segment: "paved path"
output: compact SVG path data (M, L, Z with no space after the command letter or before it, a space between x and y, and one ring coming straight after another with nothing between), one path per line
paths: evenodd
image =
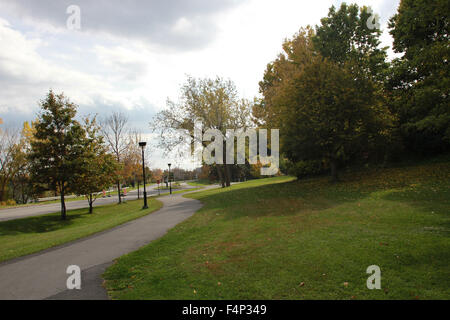
M184 198L181 193L170 196L160 197L165 206L158 211L110 230L64 245L35 254L0 264L0 300L9 299L107 299L106 291L101 286L102 282L101 275L107 267L111 265L114 259L133 251L164 235L171 228L191 216L203 206L200 201ZM82 271L82 290L67 290L66 283L68 276L65 271L69 265L78 265Z
M42 215L51 213L60 212L61 206L59 202L58 203L33 205L0 210L0 222L10 220ZM84 208L88 208L88 204L87 200L80 200L76 201L66 201L66 209L71 210ZM117 203L119 198L116 196L111 196L113 197L99 198L94 202L94 207ZM126 200L136 200L138 197L138 193L136 189L127 193ZM158 195L158 191L153 189L155 189L157 185L152 185L147 188L147 196L154 196ZM161 191L161 194L168 193L167 191ZM142 197L142 189L140 192ZM188 187L183 185L183 188Z

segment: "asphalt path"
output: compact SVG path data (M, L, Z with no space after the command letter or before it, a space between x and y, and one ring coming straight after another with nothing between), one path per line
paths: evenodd
M114 259L136 250L152 241L161 237L170 229L191 216L203 206L200 201L183 197L183 193L159 198L164 204L163 208L151 214L89 237L31 255L11 260L0 264L0 300L55 299L59 300L70 299L95 300L108 299L106 291L103 287L101 276L105 269L113 263ZM68 290L66 283L69 276L66 272L67 267L73 265L79 266L81 270L81 290ZM210 186L204 189L214 188L218 186Z
M29 217L42 215L51 213L60 212L61 208L60 202L49 204L37 204L0 210L0 222L3 221L18 219ZM80 209L89 207L87 200L79 200L77 201L66 201L66 209L69 210ZM118 201L118 196L110 196L112 197L98 198L94 203L94 207L107 205L117 203ZM147 187L147 194L149 197L158 195L158 191L154 190L158 185L152 185ZM134 190L127 193L126 200L134 200L138 199L138 190ZM143 194L142 188L140 191L141 199ZM167 191L162 191L161 194L168 193Z

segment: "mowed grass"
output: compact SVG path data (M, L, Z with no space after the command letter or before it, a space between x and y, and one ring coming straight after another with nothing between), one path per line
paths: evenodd
M0 222L0 262L33 253L62 244L106 230L151 213L162 207L162 203L157 199L149 198L149 210L142 210L142 200L132 201L128 201L120 205L116 204L107 206L95 207L93 214L89 214L87 209L69 210L66 221L62 221L59 213L50 214L16 220Z
M198 180L194 181L191 181L187 182L188 185L193 186L209 186L207 185L215 184L215 183L208 180ZM216 184L218 184L217 181Z
M114 299L450 299L450 162L431 164L344 174L340 184L330 184L327 177L300 181L284 177L247 182L224 190L217 189L187 195L205 203L204 207L192 217L170 231L167 235L135 252L122 257L104 275L110 296ZM367 277L366 270L371 264L381 267L381 290L369 290L366 285Z

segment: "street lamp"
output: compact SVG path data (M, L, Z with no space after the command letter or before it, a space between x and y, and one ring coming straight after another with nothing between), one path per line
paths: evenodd
M143 171L144 189L144 193L143 191L144 199L144 204L143 209L148 209L147 199L146 184L145 165L144 148L146 147L147 143L145 142L140 142L139 145L142 149L142 163Z
M170 194L172 194L171 180L170 176L171 178L170 173L171 163L168 164L169 170L168 178L169 180L169 184Z

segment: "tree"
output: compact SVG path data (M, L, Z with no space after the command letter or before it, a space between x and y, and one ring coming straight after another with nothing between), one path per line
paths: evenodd
M338 11L333 5L329 11L328 16L321 19L321 24L315 28L316 32L312 39L315 49L324 57L342 67L347 66L349 71L355 72L358 74L363 73L366 78L370 78L373 81L381 83L384 79L385 72L388 67L386 60L387 52L387 47L381 48L379 38L382 33L380 29L376 28L369 28L366 22L370 19L371 14L365 6L360 8L355 4L347 5L346 3L342 3Z
M127 150L129 146L128 135L128 120L127 116L119 112L115 112L109 116L105 118L101 121L101 131L110 150L113 155L118 163L122 163L123 157ZM117 186L119 203L120 205L122 202L121 191L121 182L119 177L116 182Z
M116 180L117 182L117 173L120 169L120 165L114 158L112 155L107 153L107 150L103 142L103 137L98 134L99 128L94 118L93 120L85 119L86 136L83 156L79 159L82 170L76 177L74 183L73 191L79 194L85 195L88 201L89 207L89 213L93 214L93 205L97 198L101 195L101 191L113 185Z
M203 123L202 134L209 129L217 129L225 138L227 129L241 129L245 130L250 124L250 120L251 102L242 99L238 99L236 87L232 81L226 81L219 77L212 79L197 79L189 77L181 89L181 101L178 103L168 100L167 105L167 109L158 113L151 124L154 130L159 132L160 141L159 146L166 150L167 152L171 152L184 143L191 144L185 140L194 141L195 137L194 132L196 119ZM226 152L223 151L224 159L224 164L218 164L217 166L219 177L223 187L230 186L231 178L230 165L225 164ZM180 138L178 130L185 130L186 136ZM208 144L198 140L205 148ZM223 144L224 151L226 150L226 143Z
M390 32L394 39L393 50L403 56L395 60L388 80L386 85L391 97L390 101L392 111L398 114L400 131L407 149L414 152L429 153L444 152L450 150L450 105L449 100L450 76L449 59L450 55L449 34L449 22L450 2L446 0L427 1L423 0L401 0L397 14L392 17L389 24Z
M7 187L11 180L19 169L16 162L20 146L19 145L19 136L18 131L10 128L0 129L0 202L5 201L7 197Z
M377 144L386 131L390 119L389 114L385 108L377 86L371 77L365 77L364 73L348 67L346 63L341 64L327 58L322 57L316 49L313 40L315 36L313 29L308 28L302 30L292 39L285 42L283 46L285 52L274 62L269 65L263 81L260 85L264 96L264 102L255 108L254 116L262 118L271 127L276 126L280 129L281 147L287 158L295 163L302 161L326 160L330 164L332 180L337 181L338 177L337 170L339 162L347 160L368 150L370 145Z
M41 111L39 115L31 145L31 151L29 156L30 168L32 179L35 183L46 184L54 188L55 192L59 192L61 201L61 218L65 220L66 216L65 193L72 187L77 175L81 173L80 159L85 153L84 148L86 144L86 133L83 127L75 118L77 106L62 94L56 95L51 89L45 99L41 101Z
M290 116L285 114L282 138L287 156L291 161L314 160L326 159L330 165L332 181L336 182L338 178L337 169L340 161L344 161L359 155L365 151L369 151L367 147L373 141L379 138L386 127L383 123L384 109L377 99L373 89L360 90L360 83L354 80L352 75L332 62L318 58L305 68L302 76L295 81L297 88L295 95L298 102L290 106Z
M10 183L12 191L12 198L18 203L27 203L30 198L35 195L33 185L30 178L29 169L28 154L30 151L30 143L33 133L33 126L30 126L28 122L25 122L18 142L15 148L14 147L12 168L14 173Z

